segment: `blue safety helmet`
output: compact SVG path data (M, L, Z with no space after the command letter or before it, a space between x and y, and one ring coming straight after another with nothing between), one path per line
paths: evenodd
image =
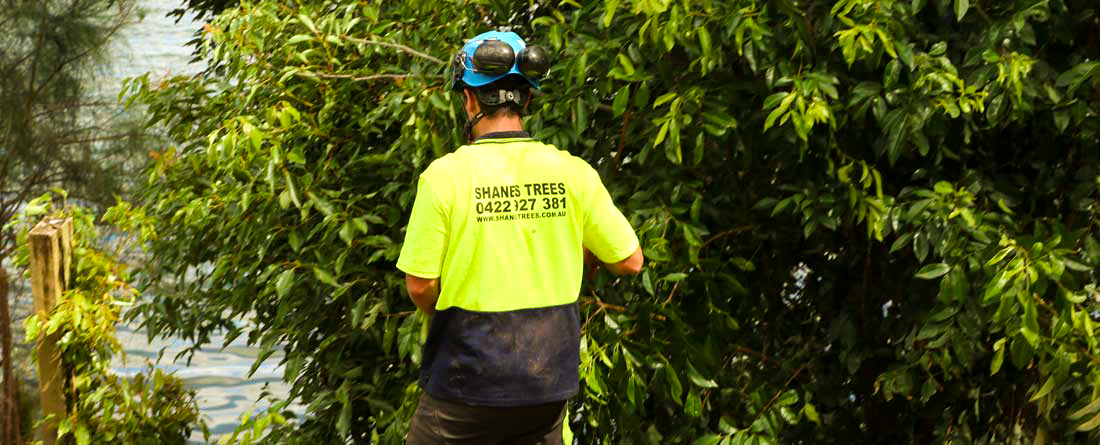
M540 88L538 80L545 76L549 66L549 55L546 49L540 46L528 46L520 36L513 32L489 31L470 39L456 55L452 62L452 70L451 89L458 91L466 87L479 87L490 84L509 75L517 75L525 79L536 89Z

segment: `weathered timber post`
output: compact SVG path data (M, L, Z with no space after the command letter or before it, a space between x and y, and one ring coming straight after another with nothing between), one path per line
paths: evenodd
M68 284L69 266L71 259L72 223L71 219L45 219L31 230L29 238L31 254L31 279L35 313L44 318L54 308ZM56 441L58 421L66 416L66 405L63 389L64 380L60 358L60 352L56 344L60 334L56 333L47 337L37 345L38 368L41 404L43 416L54 415L54 419L43 424L40 433L45 445L54 445Z
M0 266L0 346L2 346L3 378L2 404L0 404L0 444L7 445L18 445L21 437L20 426L21 422L19 409L20 403L17 383L13 374L11 326L8 293L8 273Z

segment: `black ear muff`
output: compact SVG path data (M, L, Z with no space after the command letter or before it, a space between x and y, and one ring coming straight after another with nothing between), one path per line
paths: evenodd
M476 71L490 75L499 75L508 72L516 61L515 52L509 44L499 40L486 40L475 49L473 56L473 64Z
M536 80L545 77L550 67L550 58L549 51L540 46L528 46L522 50L519 54L517 63L519 71L527 78Z

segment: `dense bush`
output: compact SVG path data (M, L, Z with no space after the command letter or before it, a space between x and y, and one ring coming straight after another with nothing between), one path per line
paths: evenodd
M72 218L73 224L72 255L68 286L54 308L45 313L35 313L24 321L27 344L53 341L59 353L59 370L66 407L65 417L51 420L57 427L58 443L140 445L152 444L185 445L195 427L206 431L205 423L200 419L194 390L186 388L181 379L152 368L131 378L121 378L110 371L113 358L124 351L114 334L124 305L133 305L137 292L131 285L127 266L119 260L133 240L108 247L101 242L95 216L88 209L62 204L65 197L63 192L58 203L52 193L29 201L5 228L18 234L15 266L26 270L30 260L29 230L40 220ZM134 230L136 236L141 213L131 211L128 205L122 204L109 210L103 222L112 223L116 229ZM39 414L38 421L46 420Z
M203 32L200 56L211 66L204 74L157 83L137 78L130 92L181 145L160 150L143 202L161 236L150 240L148 277L163 288L138 311L153 335L178 334L202 346L219 328L262 348L261 361L281 348L292 399L309 405L304 421L243 432L271 443L400 443L419 390L414 384L425 323L404 295L401 275L393 268L419 171L461 143L462 115L445 83L445 63L466 37L504 26L552 48L558 57L526 123L536 136L591 161L637 229L650 262L638 280L598 276L583 292L582 396L573 401L572 418L580 443L1002 443L1017 439L1088 444L1099 437L1096 323L1100 165L1096 157L1100 80L1097 9L1088 0L948 1L655 0L584 2L340 2L288 1L244 2L219 14Z

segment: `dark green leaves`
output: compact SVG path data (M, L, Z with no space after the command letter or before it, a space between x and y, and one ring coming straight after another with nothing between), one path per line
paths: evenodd
M915 277L928 280L937 278L943 276L950 271L950 266L944 263L934 263L923 266L915 275Z

